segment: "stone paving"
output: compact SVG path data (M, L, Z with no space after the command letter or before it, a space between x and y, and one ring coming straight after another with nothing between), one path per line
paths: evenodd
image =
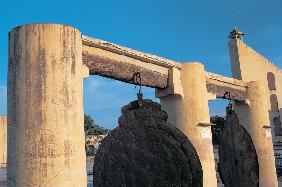
M88 157L87 160L87 175L88 173L87 177L88 181L87 183L87 187L93 187L93 177L92 173L94 161L94 157ZM7 187L7 180L6 178L7 168L0 168L0 187Z
M0 168L0 187L7 187L6 182L6 168ZM93 166L94 161L93 163L94 158L92 157L91 157L87 159L87 172L92 172ZM88 175L88 182L87 187L93 187L93 175ZM282 187L282 177L280 177L279 180L279 187ZM220 183L218 183L218 187L224 187L224 185Z

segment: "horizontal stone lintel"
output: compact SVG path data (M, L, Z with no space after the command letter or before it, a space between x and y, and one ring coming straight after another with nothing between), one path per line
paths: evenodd
M238 89L232 86L228 86L228 84L224 85L223 84L219 84L211 83L207 82L207 91L210 93L216 94L217 99L218 98L229 99L229 98L225 98L225 93L230 91L230 99L238 101L243 101L247 99L247 94L246 90Z
M138 51L100 40L92 38L86 36L82 36L83 51L82 55L84 64L86 64L89 69L89 73L93 75L98 75L122 81L128 83L132 83L132 77L135 72L140 72L143 87L144 86L161 89L164 89L168 87L169 69L174 68L181 69L181 63L176 62L163 58ZM223 98L226 92L231 92L231 99L239 101L245 100L247 96L246 91L248 84L240 80L235 79L212 73L206 72L207 84L207 91L214 94L219 98Z
M100 48L101 49L125 56L143 61L144 62L149 63L168 68L172 67L181 68L181 63L177 62L164 58L139 51L129 48L121 46L102 40L93 38L83 35L82 36L82 44L85 46Z
M134 73L139 72L141 76L141 82L143 86L162 89L162 88L166 88L168 84L168 74L163 74L157 71L155 71L149 70L141 66L136 65L123 62L102 56L94 55L84 52L83 53L83 62L86 63L89 69L89 73L92 75L98 75L118 80L124 82L133 84L132 80L133 76Z

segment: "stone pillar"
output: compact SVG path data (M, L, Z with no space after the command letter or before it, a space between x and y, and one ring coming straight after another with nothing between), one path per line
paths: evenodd
M7 155L7 116L0 116L0 168L2 167L6 167Z
M263 187L278 187L277 181L277 177L276 173L275 162L271 132L270 123L269 121L267 99L266 89L262 81L257 81L255 82L250 82L249 87L247 92L250 103L249 104L249 119L250 123L248 127L246 127L250 134L252 138L258 156L259 168L259 185Z
M192 143L196 150L200 158L201 163L203 171L203 187L216 187L217 183L213 150L211 133L209 112L208 103L209 94L208 94L206 86L206 80L204 66L199 63L186 63L182 65L180 75L180 83L182 86L182 90L177 94L168 95L160 98L162 109L168 113L168 119L169 123L173 124L183 132L189 139ZM175 90L181 90L178 85L173 85ZM161 94L157 92L157 95L161 95ZM176 77L177 75L175 72L174 74Z
M56 24L36 24L17 27L9 33L9 64L8 87L8 121L9 127L8 131L9 141L8 168L8 186L18 186L22 187L29 186L54 187L82 187L87 185L85 145L83 122L83 77L81 33L77 30L69 26Z

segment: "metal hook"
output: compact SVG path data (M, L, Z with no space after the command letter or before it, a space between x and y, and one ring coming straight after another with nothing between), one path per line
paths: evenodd
M138 85L139 87L139 89L137 95L138 103L140 107L142 107L143 93L142 95L141 89L142 85L142 81L140 72L135 72L133 75L132 79L130 80L134 85L135 83L135 89L136 89Z
M223 98L224 99L228 99L229 101L228 106L226 107L226 111L229 115L233 109L232 101L231 97L231 93L228 91L224 93Z
M224 99L228 99L229 101L233 100L231 98L231 93L228 91L224 93L223 98Z

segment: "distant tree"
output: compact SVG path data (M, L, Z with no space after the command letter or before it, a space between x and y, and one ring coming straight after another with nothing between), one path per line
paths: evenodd
M110 133L110 130L109 129L105 129L94 123L94 120L90 117L92 116L86 115L84 115L84 130L86 135L104 135Z
M224 117L219 116L215 115L217 116L211 116L210 121L212 122L210 123L216 124L211 127L212 135L212 140L214 145L218 145L219 143L219 139L221 134L223 130L225 125L225 121L226 121Z

